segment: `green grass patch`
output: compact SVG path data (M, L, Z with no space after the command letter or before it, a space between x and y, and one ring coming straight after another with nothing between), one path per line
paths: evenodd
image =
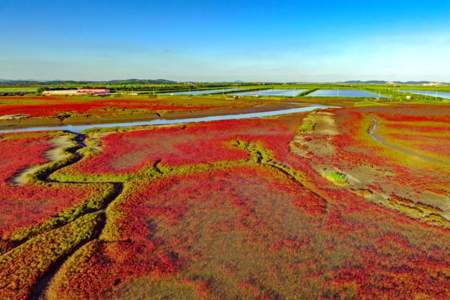
M332 170L325 170L321 172L321 175L329 181L339 186L343 186L347 185L348 181L347 176L343 173L338 171Z
M38 87L0 87L0 93L3 92L29 92L31 93L36 92L38 91Z

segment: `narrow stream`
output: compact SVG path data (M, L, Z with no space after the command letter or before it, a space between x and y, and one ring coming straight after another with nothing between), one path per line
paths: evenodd
M284 109L260 112L247 113L237 114L221 115L201 117L176 119L159 119L147 121L126 122L116 123L95 124L77 125L45 126L41 126L21 128L9 129L0 130L0 134L43 131L68 131L76 133L80 133L85 130L92 129L141 126L169 125L176 124L196 123L203 122L246 119L255 118L259 118L283 115L304 112L308 112L321 109L333 108L335 107L316 104L310 106L304 107Z

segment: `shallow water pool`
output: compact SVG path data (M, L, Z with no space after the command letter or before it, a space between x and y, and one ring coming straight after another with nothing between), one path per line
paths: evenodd
M298 95L307 91L306 89L269 89L265 90L245 91L234 93L232 93L232 95L239 96L278 96L293 97L298 96Z
M363 98L383 98L383 96L370 92L362 90L357 90L337 89L322 89L315 91L307 95L307 97L338 97Z

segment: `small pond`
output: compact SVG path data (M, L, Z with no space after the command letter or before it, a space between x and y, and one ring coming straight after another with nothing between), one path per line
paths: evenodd
M414 94L428 96L439 98L450 99L450 92L435 91L415 90L402 90L401 92L405 93L409 93Z
M268 89L264 90L246 91L245 91L234 93L232 93L232 95L239 96L278 96L293 97L298 96L298 95L307 91L306 89Z
M307 95L307 97L328 97L359 98L384 98L384 96L374 93L362 90L358 90L338 89L322 89L315 91Z
M223 88L225 89L219 89L201 90L183 91L179 92L163 93L159 94L162 95L203 95L216 94L227 93L235 91L239 91L243 89Z

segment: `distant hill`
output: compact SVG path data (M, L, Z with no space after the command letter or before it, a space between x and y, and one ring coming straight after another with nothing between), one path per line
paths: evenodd
M50 85L82 85L97 84L95 85L102 84L175 84L178 82L164 79L131 79L121 80L99 81L85 81L63 80L52 80L48 81L28 80L14 80L0 79L0 85L5 86L10 86L33 85L41 86Z
M119 84L175 84L179 82L170 80L163 79L129 79L125 80L115 80L107 81L104 83Z
M440 82L424 81L393 81L373 80L362 81L360 80L349 80L351 81L346 81L341 83L350 84L398 84L419 85L448 85L449 83Z
M343 83L348 84L385 84L389 83L387 81L373 80L364 81L356 80L352 80L348 81L344 81Z
M248 84L259 84L263 85L274 84L280 84L280 82L246 82L238 80L237 81L221 82L181 82L164 79L131 79L119 80L97 81L87 81L65 80L51 80L47 81L31 80L16 80L0 79L0 86L61 86L67 85L70 86L88 86L95 85L93 86L108 85L137 85L160 84L212 84L217 85L230 84L239 84L243 85ZM404 84L415 85L449 85L450 83L423 81L395 81L373 80L368 80L364 81L360 80L348 80L350 81L337 82L335 83L348 84L393 84L400 85ZM301 83L310 84L314 82L285 82L285 84L297 84ZM329 84L333 84L333 82L329 82Z

